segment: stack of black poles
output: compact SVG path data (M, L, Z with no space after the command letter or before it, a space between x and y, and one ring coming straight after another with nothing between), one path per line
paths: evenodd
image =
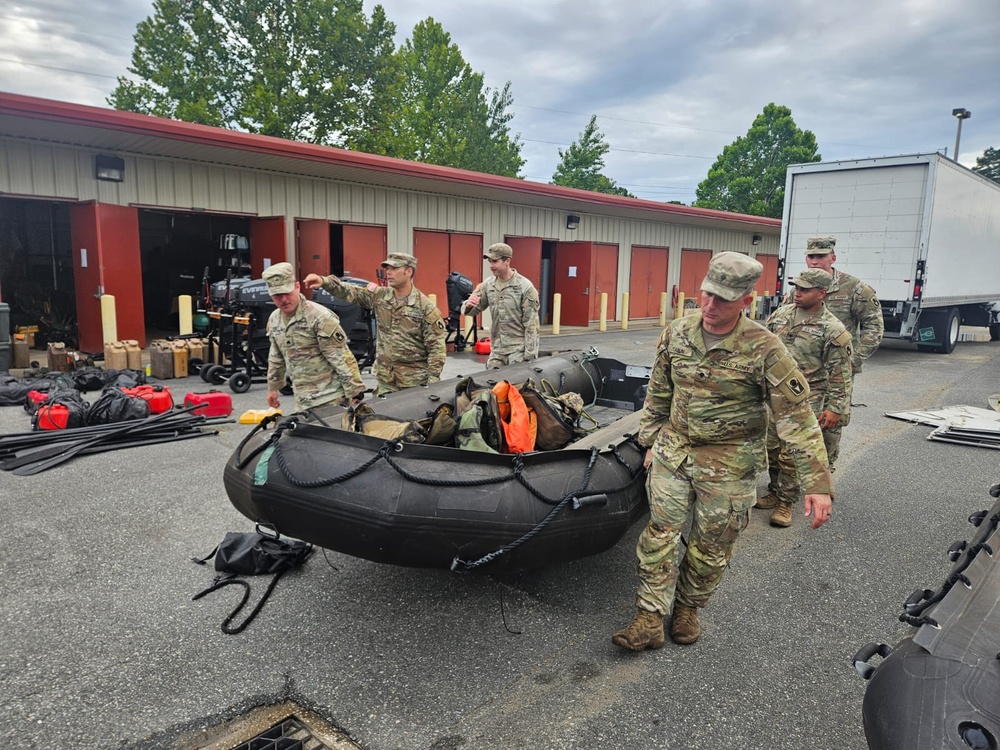
M76 456L145 445L150 445L194 438L217 434L217 430L205 429L208 425L234 421L221 418L208 418L190 413L201 405L193 405L136 420L64 430L21 433L0 436L0 469L21 476L31 476L67 462Z

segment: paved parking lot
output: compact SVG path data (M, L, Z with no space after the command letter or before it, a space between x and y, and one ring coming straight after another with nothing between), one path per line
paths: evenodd
M251 530L251 524L231 507L222 488L222 467L250 426L227 424L214 437L84 457L33 478L0 474L0 510L4 519L0 564L0 737L6 747L159 748L204 746L213 726L257 706L291 700L327 719L367 750L549 748L819 748L863 750L860 709L864 688L849 659L870 639L894 643L906 630L897 620L902 601L916 588L937 586L947 569L947 545L969 536L968 513L990 505L986 490L1000 478L998 452L926 441L929 428L888 419L883 412L964 404L982 407L1000 388L1000 343L968 343L949 356L917 354L909 345L886 344L867 365L857 384L852 424L845 431L834 520L816 532L797 518L791 530L771 529L765 512L754 515L720 590L703 616L704 635L697 645L637 654L619 652L609 635L630 619L635 579L635 526L615 548L601 555L539 571L480 576L387 567L332 553L315 555L303 569L285 577L256 621L241 636L224 635L218 625L239 598L235 588L193 603L191 596L209 584L213 573L189 561L210 551L228 530ZM633 364L651 364L658 330L642 330L544 338L543 349L588 348ZM0 434L28 430L27 415L12 406L0 411ZM472 374L484 360L467 354L450 356L446 375ZM264 386L234 397L236 412L264 406ZM177 397L206 385L191 378L168 383Z

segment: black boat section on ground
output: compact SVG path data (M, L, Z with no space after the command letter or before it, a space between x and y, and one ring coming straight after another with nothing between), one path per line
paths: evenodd
M863 702L863 724L870 749L906 748L910 750L997 750L1000 746L1000 483L989 490L996 500L991 509L974 514L969 519L978 529L972 540L957 542L948 550L954 564L940 589L918 589L906 600L900 620L915 628L894 647L870 642L854 658L855 667L868 682ZM877 654L884 659L874 667L868 661Z
M467 568L487 557L491 567L536 567L599 553L613 546L647 510L643 453L628 436L637 430L637 416L631 412L634 393L648 381L648 368L633 370L619 362L572 353L471 374L484 387L500 382L546 381L561 393L579 392L587 403L605 407L627 405L629 411L607 409L608 414L627 417L606 424L579 442L557 451L502 455L386 440L340 429L342 409L320 410L319 414L281 421L275 430L262 429L245 440L228 463L223 477L232 504L252 521L269 523L283 534L371 561L412 567ZM427 387L410 389L372 402L377 414L420 420L442 403L454 403L458 378Z

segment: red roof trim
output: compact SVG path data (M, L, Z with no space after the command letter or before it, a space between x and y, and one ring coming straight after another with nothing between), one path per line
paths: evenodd
M609 195L387 157L173 120L123 111L0 92L0 113L177 140L290 158L468 185L501 189L522 194L547 196L600 206L637 209L684 216L719 219L778 229L781 220Z

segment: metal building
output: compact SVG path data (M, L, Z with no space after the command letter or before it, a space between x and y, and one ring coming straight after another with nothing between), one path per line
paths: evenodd
M447 316L446 277L456 270L479 282L488 271L482 248L502 239L514 247L514 266L541 290L543 323L550 317L552 294L561 293L563 325L584 325L598 318L601 293L608 294L608 319L619 319L622 292L630 292L629 318L658 318L662 294L695 296L712 253L729 250L757 256L766 266L758 294L775 291L780 220L593 193L106 109L0 93L0 302L9 304L13 323L29 325L44 317L53 334L78 327L78 347L87 352L101 350L100 295L116 295L118 336L146 343L148 332L172 329L178 294L200 295L205 284L244 270L256 278L271 263L287 260L296 265L300 278L311 271L371 278L389 250L413 252L420 262L415 284L427 294L433 293Z

